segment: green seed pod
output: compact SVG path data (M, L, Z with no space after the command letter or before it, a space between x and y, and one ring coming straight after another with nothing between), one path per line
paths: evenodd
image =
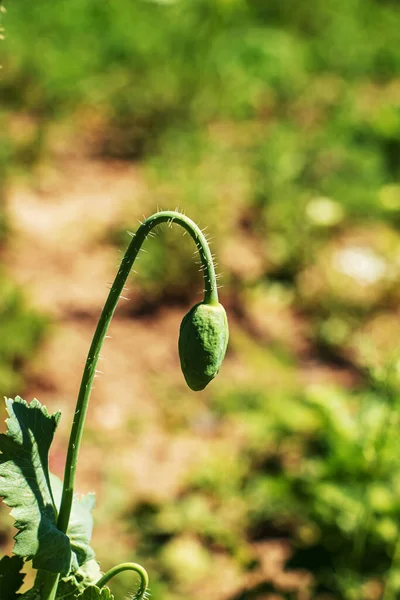
M196 305L186 314L181 323L178 347L182 371L189 387L194 391L201 391L218 373L225 355L229 334L227 318L225 310L220 303L212 304L206 304L202 302Z

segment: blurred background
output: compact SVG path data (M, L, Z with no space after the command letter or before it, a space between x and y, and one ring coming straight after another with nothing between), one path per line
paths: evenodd
M160 208L181 209L209 233L221 276L221 297L230 318L231 342L220 376L202 393L189 392L180 371L176 345L180 321L190 306L201 299L202 281L193 257L193 243L177 228L160 228L156 237L147 242L112 325L92 398L78 473L78 491L97 491L93 544L104 571L119 561L141 561L150 573L153 600L334 600L392 600L400 597L399 317L400 289L400 10L398 0L157 0L37 0L30 2L8 1L1 17L5 39L0 46L0 379L1 395L35 398L63 415L51 457L51 469L61 476L72 415L86 353L118 261L140 219ZM12 520L3 506L0 513L0 552L11 552ZM116 599L124 598L135 586L130 575L113 580Z

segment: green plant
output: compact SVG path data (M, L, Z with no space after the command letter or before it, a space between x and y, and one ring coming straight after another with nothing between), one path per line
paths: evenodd
M11 507L18 533L15 537L14 556L2 558L0 562L0 595L2 599L51 600L67 598L81 600L111 600L113 596L106 585L112 577L125 570L135 571L140 576L140 584L134 598L140 600L146 597L149 577L143 567L134 563L123 563L102 574L90 544L93 523L91 514L94 504L93 494L79 499L74 493L76 469L87 409L100 351L124 285L143 243L154 227L163 222L176 223L183 227L195 241L201 261L205 285L203 302L195 306L183 320L179 345L180 358L185 377L192 389L201 390L217 374L225 353L228 337L228 327L224 309L219 303L213 260L205 237L196 224L184 215L173 211L164 211L153 214L140 225L124 256L98 323L85 365L70 437L63 483L48 471L48 454L61 413L51 414L35 398L29 404L19 397L6 400L8 414L7 433L0 435L0 493L7 505ZM22 595L17 593L22 584L24 576L21 572L24 562L32 559L33 568L38 570L34 587Z

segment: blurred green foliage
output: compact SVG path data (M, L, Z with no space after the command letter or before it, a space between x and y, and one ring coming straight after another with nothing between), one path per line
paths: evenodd
M31 308L23 291L15 284L7 271L0 264L0 388L3 395L13 396L23 389L23 376L25 363L32 357L46 328L47 319ZM2 186L5 182L0 180L0 256L4 252L10 230L4 203Z
M208 224L220 263L225 302L246 333L234 333L230 352L251 363L252 385L235 381L219 387L208 414L217 441L213 456L192 473L183 491L166 503L134 502L129 517L138 555L153 572L153 597L171 600L189 597L217 558L226 554L243 573L257 570L256 541L277 537L292 542L294 553L288 568L302 567L313 573L312 598L381 599L383 582L389 580L385 600L399 595L400 467L397 456L398 384L386 369L400 338L398 319L400 267L400 10L396 0L314 0L294 4L286 0L178 0L169 2L138 0L71 0L67 3L39 0L30 3L10 2L6 19L7 43L3 46L0 118L0 173L29 165L41 155L58 125L67 125L87 142L89 152L97 156L140 161L150 188L141 211L178 206L201 224ZM149 242L134 283L151 306L166 300L188 299L199 277L191 261L192 247L170 230ZM353 391L302 385L296 378L295 364L317 356L334 366L345 364L360 373L361 384ZM268 588L256 583L240 596L242 600L261 598ZM231 444L217 440L224 423L236 433ZM29 347L35 334L22 328ZM120 245L121 232L113 231L110 238ZM18 342L10 363L18 359Z
M261 567L256 544L267 539L291 540L293 552L286 569L306 569L314 575L307 598L335 599L383 598L383 581L387 588L387 598L396 598L399 592L400 512L400 466L397 449L399 414L399 362L394 360L391 366L368 373L363 386L351 393L335 386L309 386L296 393L293 368L285 366L278 384L269 390L262 376L254 377L252 385L225 384L220 386L209 408L209 418L213 428L213 450L187 478L185 487L168 501L138 501L132 513L132 530L138 554L160 578L155 584L156 594L168 598L197 596L194 590L206 580L207 569L225 553L240 571L254 573ZM265 583L243 591L237 599L261 598L273 581L266 579ZM257 349L257 356L250 352L247 360L256 362L261 353L266 367L272 367L269 351ZM232 432L229 440L223 434L225 430Z
M0 387L3 393L11 396L16 395L23 386L23 380L21 376L24 364L32 357L45 328L46 319L28 307L22 292L10 279L7 274L0 272L0 287L1 291L0 302Z
M27 361L32 357L45 329L47 319L36 311L30 308L23 292L12 280L4 268L0 268L0 388L3 394L16 395L23 385L23 368ZM3 203L0 188L0 253L5 247L9 230L9 226Z

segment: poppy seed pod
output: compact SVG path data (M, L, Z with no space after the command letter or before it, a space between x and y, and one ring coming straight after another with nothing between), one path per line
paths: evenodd
M227 318L225 310L220 303L206 304L202 302L196 305L186 314L181 323L178 346L182 371L189 387L194 391L203 390L206 386L218 373L225 355L229 334Z

